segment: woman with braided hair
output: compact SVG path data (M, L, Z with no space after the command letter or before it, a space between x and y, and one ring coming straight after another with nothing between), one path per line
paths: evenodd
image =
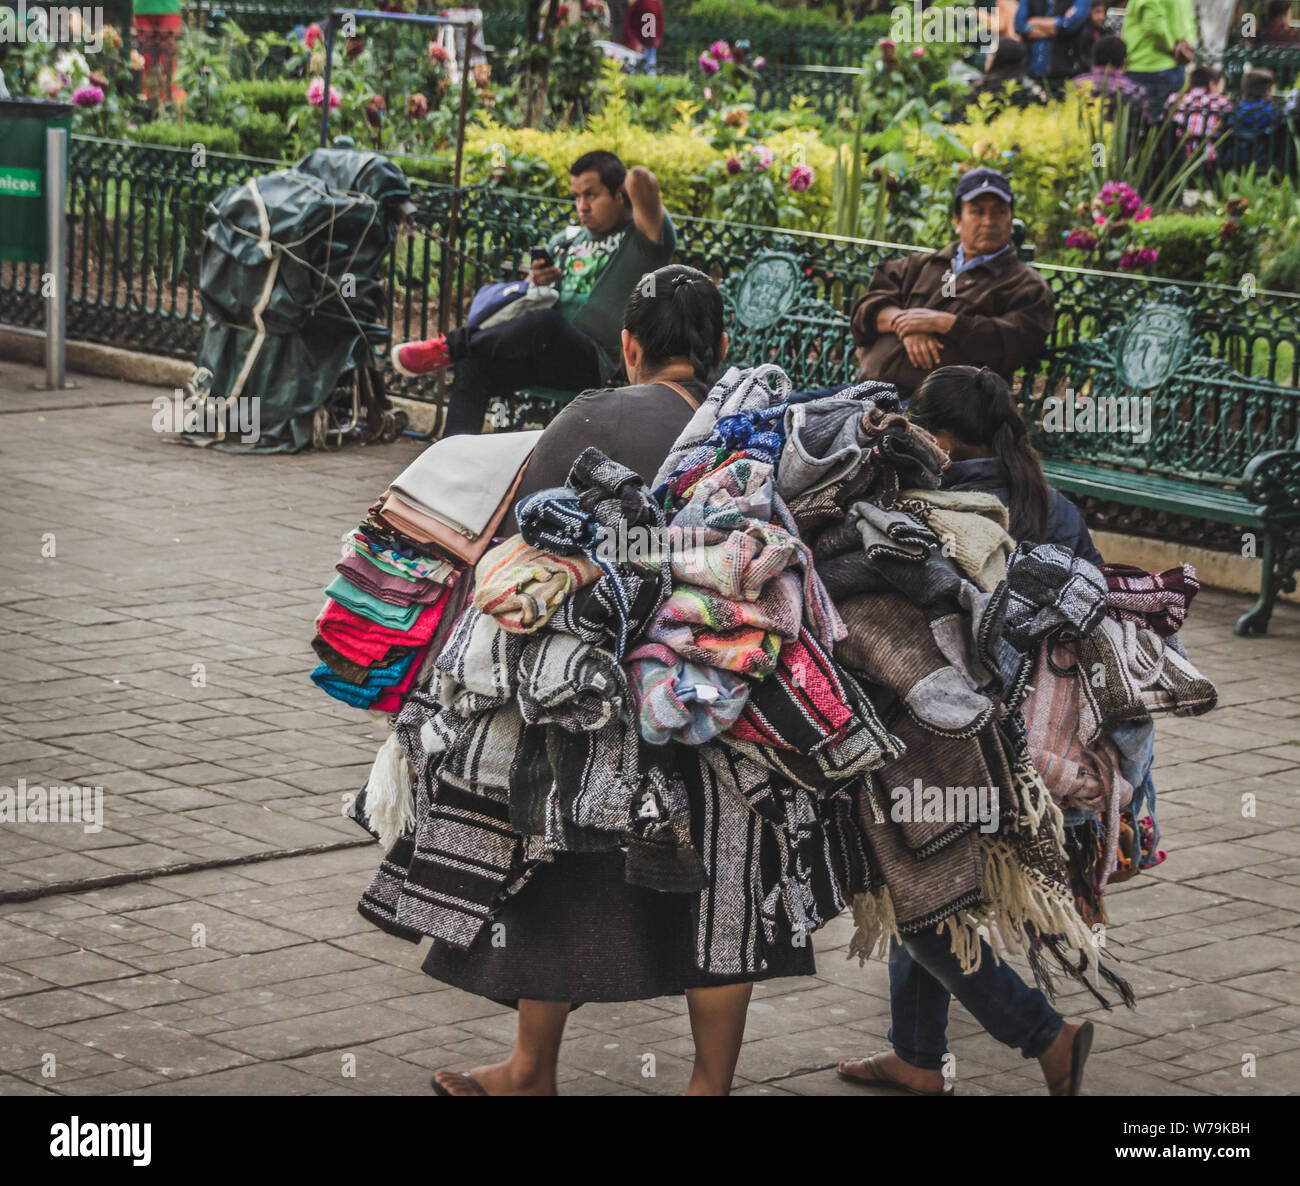
M560 1045L568 1013L583 1002L619 1002L685 993L696 1052L687 1095L724 1095L729 1092L742 1041L753 980L814 973L813 949L787 935L770 950L766 968L756 975L713 975L696 970L695 893L662 892L627 883L624 849L557 853L506 899L472 945L462 950L435 940L422 969L440 981L518 1008L517 1037L511 1056L496 1065L437 1072L432 1082L439 1095L555 1095ZM712 384L728 348L721 297L707 276L689 267L668 266L642 276L626 304L621 346L629 386L583 392L543 432L517 493L516 508L531 494L563 484L577 456L591 446L650 481ZM516 531L513 513L502 532Z

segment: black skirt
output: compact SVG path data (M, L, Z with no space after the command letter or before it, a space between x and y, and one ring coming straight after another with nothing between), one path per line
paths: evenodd
M708 975L697 970L693 955L695 931L691 894L663 893L627 884L623 875L624 853L617 850L606 853L564 854L540 868L483 929L467 951L434 941L421 969L439 981L515 1008L519 999L573 1003L633 1001L680 994L685 990L816 973L811 942L778 941L765 952L768 967L760 973L729 976Z

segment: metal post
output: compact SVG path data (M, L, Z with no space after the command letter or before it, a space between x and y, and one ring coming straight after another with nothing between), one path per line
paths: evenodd
M328 130L330 107L330 93L333 55L337 25L334 11L331 10L326 19L325 38L325 61L323 83L324 87L321 108L320 135L320 147L324 148L328 147Z
M66 248L66 177L67 129L47 127L45 175L47 273L44 279L49 288L46 300L46 389L61 390L71 386L66 380L67 253Z
M453 31L453 41L458 30L464 37L461 65L461 77L454 164L453 185L446 240L456 250L459 231L465 126L475 23L471 22ZM452 285L453 258L444 244L442 251L442 279L439 297L439 332L445 334L448 328Z

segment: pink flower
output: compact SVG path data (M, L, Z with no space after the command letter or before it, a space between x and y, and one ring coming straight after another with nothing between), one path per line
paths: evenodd
M756 70L762 70L767 65L765 57L760 56L754 59L751 66Z
M764 171L771 167L774 158L771 150L764 146L760 145L750 149L751 158L756 171Z
M910 52L912 57L918 59L925 56L925 50L923 46L918 45L913 47Z
M449 60L450 55L448 50L439 42L435 41L429 43L428 50L428 56L431 61L436 62L444 62Z
M1098 241L1095 235L1085 228L1077 227L1070 231L1066 237L1065 244L1066 248L1076 248L1088 251L1093 250L1096 246Z
M711 101L713 96L711 88L705 87L703 90L703 96L706 101Z
M733 56L732 50L727 41L719 39L710 46L708 53L719 61L728 61L732 60Z
M792 168L788 182L788 187L791 191L800 192L808 190L811 186L815 178L815 173L811 166L804 164L800 164Z
M1159 248L1128 248L1121 255L1118 263L1119 269L1134 271L1146 269L1154 265L1158 257Z
M313 23L305 29L303 40L306 47L311 48L321 43L324 39L322 29L318 23Z
M1138 222L1152 219L1152 206L1145 206L1136 213L1133 220Z
M1142 205L1140 195L1127 183L1110 181L1104 184L1097 195L1094 205L1104 212L1116 215L1121 218L1129 218L1138 212Z
M324 100L324 80L318 77L312 79L307 89L307 100L312 106L321 107ZM341 95L337 88L331 85L329 93L329 107L333 109L338 108L341 102Z
M728 174L736 175L741 173L743 168L742 163L738 157L733 156L726 161L725 168Z
M712 56L706 51L699 56L698 63L702 71L707 75L712 75L717 73L720 68L718 60Z
M75 89L72 98L74 104L81 108L95 108L104 102L104 92L101 87L93 84L85 84Z

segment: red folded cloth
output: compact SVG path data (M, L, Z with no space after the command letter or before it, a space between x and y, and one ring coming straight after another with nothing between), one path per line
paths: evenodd
M448 597L445 592L440 599L426 608L407 631L396 630L360 616L329 599L317 623L321 637L340 654L364 666L372 666L380 662L392 646L417 647L428 643L441 618Z

